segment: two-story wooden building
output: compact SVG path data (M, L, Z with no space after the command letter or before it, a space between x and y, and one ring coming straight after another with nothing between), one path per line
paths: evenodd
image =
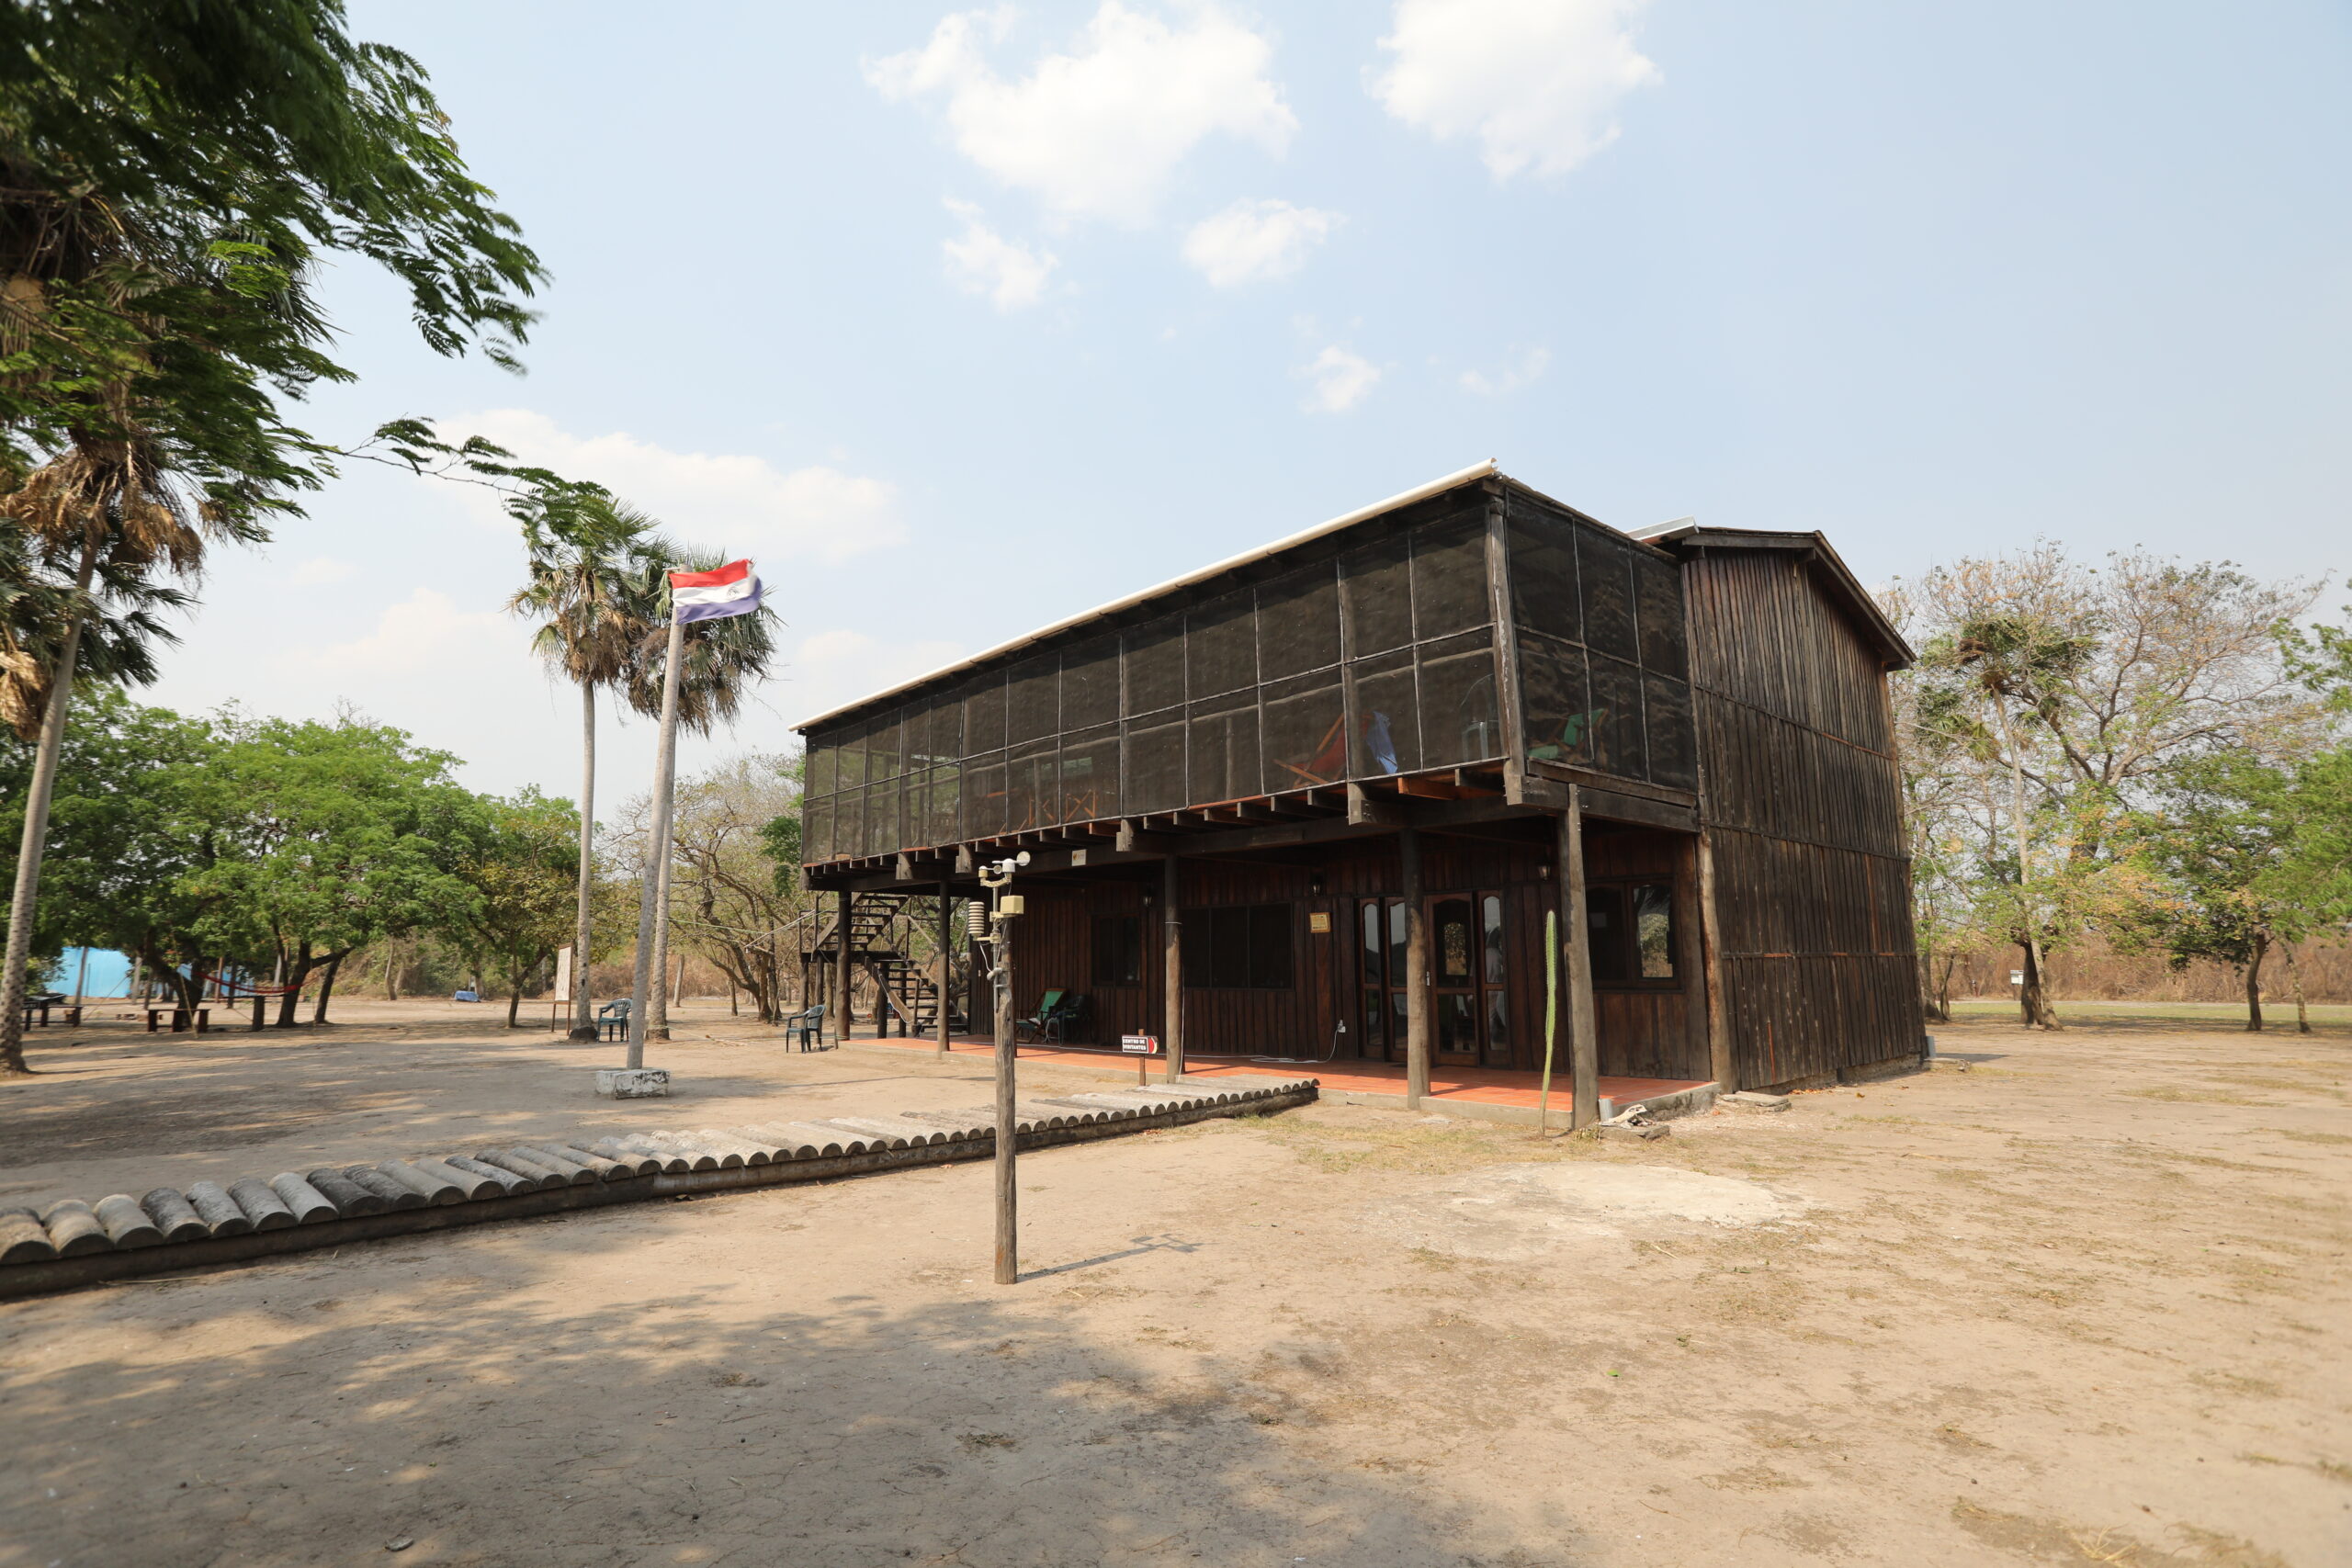
M1181 1073L1184 1052L1402 1062L1416 1099L1433 1063L1533 1073L1545 1049L1547 931L1581 933L1556 952L1558 1060L1588 1120L1604 1074L1761 1088L1817 1080L1918 1054L1923 1033L1886 678L1911 652L1821 535L1668 525L1624 534L1481 465L1085 614L807 721L806 879L842 895L978 894L975 862L1028 850L1014 952L1022 1010L1050 988L1085 994L1094 1039L1158 1032ZM847 979L855 920L840 919L832 985Z

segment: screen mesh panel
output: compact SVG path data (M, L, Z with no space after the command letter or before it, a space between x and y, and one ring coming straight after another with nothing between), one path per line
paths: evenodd
M1696 790L1698 780L1695 755L1695 735L1689 688L1685 682L1650 673L1645 676L1645 728L1650 778L1656 783Z
M830 858L832 852L831 829L834 804L831 798L804 796L802 802L802 859L804 863Z
M1574 528L1569 525L1551 518L1513 519L1509 535L1509 568L1516 623L1522 627L1580 643L1582 635L1581 602L1577 581Z
M1631 548L1623 543L1604 537L1596 531L1584 531L1578 540L1579 571L1584 615L1584 641L1589 649L1630 661L1636 660L1638 649L1633 608Z
M1675 565L1637 552L1633 558L1635 608L1639 637L1640 661L1646 670L1679 680L1688 678L1687 651L1679 570Z
M866 744L866 776L869 784L895 778L902 772L901 746L902 730L899 713L894 710L878 719Z
M1059 728L1058 690L1059 655L1046 654L1012 666L1007 680L1008 744L1014 746L1052 737Z
M933 699L931 713L929 757L933 766L956 766L965 753L963 739L964 705L958 694L947 694Z
M820 798L832 794L837 786L838 743L833 740L812 736L807 745L804 773L804 786L808 795Z
M1182 705L1185 699L1185 681L1182 621L1172 617L1125 634L1125 712L1130 715L1144 715Z
M1351 737L1351 773L1355 777L1376 777L1417 771L1421 765L1416 687L1409 649L1353 662L1348 667L1352 731Z
M1120 716L1121 655L1117 637L1099 638L1069 650L1062 655L1060 722L1065 731L1116 723Z
M1120 815L1120 739L1115 725L1064 736L1059 753L1060 821L1069 822L1098 821Z
M1635 778L1645 777L1646 767L1643 739L1641 676L1634 666L1595 652L1589 655L1589 669L1595 728L1594 768Z
M907 774L902 781L897 830L888 850L894 852L925 842L924 831L929 824L929 795L931 778L929 770Z
M1342 591L1349 657L1355 658L1400 647L1410 641L1412 626L1408 539L1400 537L1353 551L1342 558Z
M1257 717L1254 694L1246 693L1235 699L1194 705L1189 723L1187 778L1189 803L1214 803L1261 795Z
M1522 630L1518 639L1526 751L1529 760L1580 766L1594 765L1594 716L1589 698L1584 650L1578 647Z
M1257 628L1261 678L1269 682L1335 665L1340 660L1338 584L1333 568L1329 564L1264 585L1258 592Z
M1330 784L1347 776L1347 755L1344 693L1337 669L1267 684L1262 690L1261 734L1266 787L1272 792Z
M1416 531L1409 570L1414 637L1423 641L1487 624L1489 620L1484 517L1474 516Z
M961 803L966 838L991 837L1005 832L1006 808L1006 766L1002 751L966 762L961 780Z
M1126 732L1125 808L1133 813L1170 811L1186 804L1185 752L1186 726L1180 712L1159 724L1130 727Z
M1502 757L1503 747L1491 632L1483 630L1419 646L1417 654L1422 763L1425 767L1458 765Z
M1257 682L1253 597L1246 591L1188 615L1186 637L1189 697L1195 703L1254 685Z
M863 791L857 790L839 793L833 798L832 852L842 855L863 854Z
M1012 748L1008 757L1006 778L1006 831L1015 832L1032 829L1053 822L1058 804L1058 790L1056 771L1056 743L1051 739Z
M962 837L960 810L961 783L960 770L954 766L943 766L933 771L930 829L924 840L928 844L950 844Z
M975 677L965 694L965 750L967 757L1001 750L1006 745L1005 700L1002 672L991 671Z

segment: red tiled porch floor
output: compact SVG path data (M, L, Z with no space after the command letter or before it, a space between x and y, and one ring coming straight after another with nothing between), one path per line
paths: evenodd
M1187 1052L1186 1076L1196 1077L1240 1074L1282 1077L1313 1076L1330 1090L1403 1096L1405 1077L1404 1065L1351 1060L1293 1062L1265 1061L1244 1056ZM1536 1109L1540 1100L1540 1075L1527 1072L1431 1065L1430 1099ZM1599 1081L1599 1096L1623 1104L1702 1087L1706 1081L1603 1076ZM1076 1045L1023 1044L1016 1049L1019 1060L1084 1062L1094 1066L1123 1063L1131 1067L1137 1059L1114 1049ZM876 1038L858 1036L854 1043L935 1051L934 1041L898 1036ZM1552 1077L1551 1102L1555 1111L1568 1107L1572 1089L1563 1063ZM963 1034L953 1039L951 1048L956 1054L987 1055L994 1050L990 1039ZM1153 1058L1150 1070L1155 1082L1162 1073L1163 1059Z

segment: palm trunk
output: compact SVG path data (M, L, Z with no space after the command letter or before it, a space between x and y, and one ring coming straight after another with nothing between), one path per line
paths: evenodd
M2246 998L2248 1011L2247 1032L2260 1032L2265 1029L2261 1003L2260 973L2268 944L2267 937L2257 934L2253 940L2250 956L2245 970Z
M28 786L6 945L6 974L0 977L0 1077L28 1074L22 1049L25 1003L28 989L27 973L52 794L76 667L82 620L77 614L66 626L39 735L32 778ZM76 576L76 594L86 594L95 570L97 547L95 540L85 545Z
M582 683L582 781L581 793L576 915L571 976L572 1022L567 1038L575 1042L594 1042L597 1037L588 972L591 947L593 854L596 720L594 685Z

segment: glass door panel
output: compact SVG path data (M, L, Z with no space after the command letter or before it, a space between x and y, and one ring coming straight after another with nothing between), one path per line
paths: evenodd
M1433 1060L1448 1066L1476 1066L1480 1051L1479 944L1474 917L1474 899L1455 895L1430 899L1429 917L1431 920L1432 961Z

